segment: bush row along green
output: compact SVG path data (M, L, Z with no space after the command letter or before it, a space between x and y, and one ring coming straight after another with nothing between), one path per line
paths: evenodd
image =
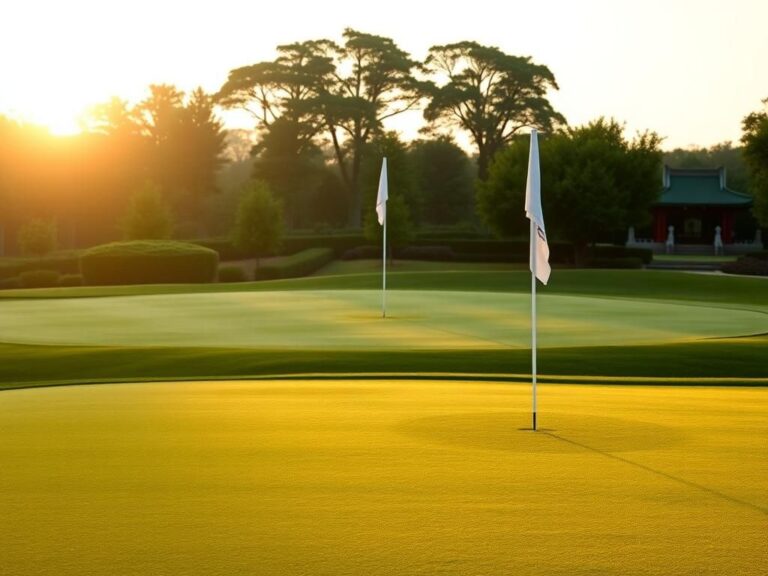
M334 259L334 251L330 248L312 248L272 262L266 262L257 268L255 274L255 279L260 280L292 278L309 275Z
M768 252L763 253L758 253L740 257L736 262L729 262L722 265L721 270L726 273L733 274L738 274L760 276L768 276Z
M83 282L82 276L78 274L67 274L61 275L58 271L52 270L28 270L15 277L0 279L0 289L39 288L81 286Z
M0 280L18 277L22 273L27 271L42 270L52 270L62 274L80 274L79 252L73 251L43 258L9 258L0 260Z
M216 279L218 264L218 254L213 250L192 244L172 241L132 241L107 244L88 249L81 257L81 268L85 282L90 285L116 285L166 283L201 283L212 282Z

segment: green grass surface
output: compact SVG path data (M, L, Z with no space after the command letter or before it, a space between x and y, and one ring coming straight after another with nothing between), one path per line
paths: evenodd
M521 348L530 346L530 297L523 294L394 290L388 297L388 318L381 319L381 294L377 291L358 290L354 291L310 291L240 292L51 300L41 306L39 301L21 300L4 303L0 324L0 342L35 344L133 346L253 347L290 350L311 349L346 350L471 349ZM539 297L539 347L560 347L649 344L768 333L768 314L731 308L674 304L663 302L545 294Z
M530 276L520 271L477 270L396 272L390 275L390 319L379 319L378 274L354 274L232 285L94 287L0 292L0 383L2 387L99 380L242 377L292 373L398 373L525 374L531 372L528 348ZM730 384L767 378L768 339L752 335L768 332L768 285L763 279L706 276L672 272L557 270L550 286L540 288L540 375L612 376L618 383L632 377L731 378Z
M5 527L0 575L76 576L87 574L281 575L510 575L760 575L767 564L766 515L768 511L768 389L542 386L539 393L542 432L529 432L529 386L456 382L308 382L296 381L98 386L5 392L0 403L0 513Z

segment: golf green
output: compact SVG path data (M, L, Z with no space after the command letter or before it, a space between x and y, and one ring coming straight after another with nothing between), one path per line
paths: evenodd
M10 343L75 345L259 347L273 349L485 349L530 347L530 299L528 295L485 292L429 291L398 290L388 293L388 319L381 320L381 292L365 290L309 290L305 291L235 292L39 300L13 300L4 302L0 325L0 341ZM708 338L743 336L768 332L768 313L731 306L676 303L648 300L548 294L539 296L539 347L555 347L653 344Z
M53 576L178 574L195 575L527 575L764 575L768 555L768 389L546 385L539 389L540 432L529 431L529 386L465 382L353 381L265 381L84 386L8 391L0 395L0 513L4 527L0 574Z

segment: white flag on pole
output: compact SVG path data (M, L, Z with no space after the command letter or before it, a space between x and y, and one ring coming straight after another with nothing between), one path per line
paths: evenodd
M535 238L532 237L530 249L530 269L543 284L547 284L551 271L549 263L549 249L546 237L543 214L541 204L541 188L537 132L534 128L531 132L529 163L526 190L525 208L526 216L532 223L535 229Z
M381 170L376 203L376 210L378 217L378 223L383 226L386 219L386 203L388 199L387 163L387 159L384 157Z

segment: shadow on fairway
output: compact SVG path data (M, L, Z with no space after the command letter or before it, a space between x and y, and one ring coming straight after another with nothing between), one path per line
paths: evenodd
M575 442L598 446L607 453L652 450L673 445L682 440L682 433L674 428L651 423L599 416L575 416L564 414L549 414L539 430L540 434L530 434L530 414L522 412L495 412L491 413L454 414L411 420L400 425L398 431L406 435L429 441L475 448L522 452L563 453L575 450L573 445L556 441L559 437L554 432L573 438Z

